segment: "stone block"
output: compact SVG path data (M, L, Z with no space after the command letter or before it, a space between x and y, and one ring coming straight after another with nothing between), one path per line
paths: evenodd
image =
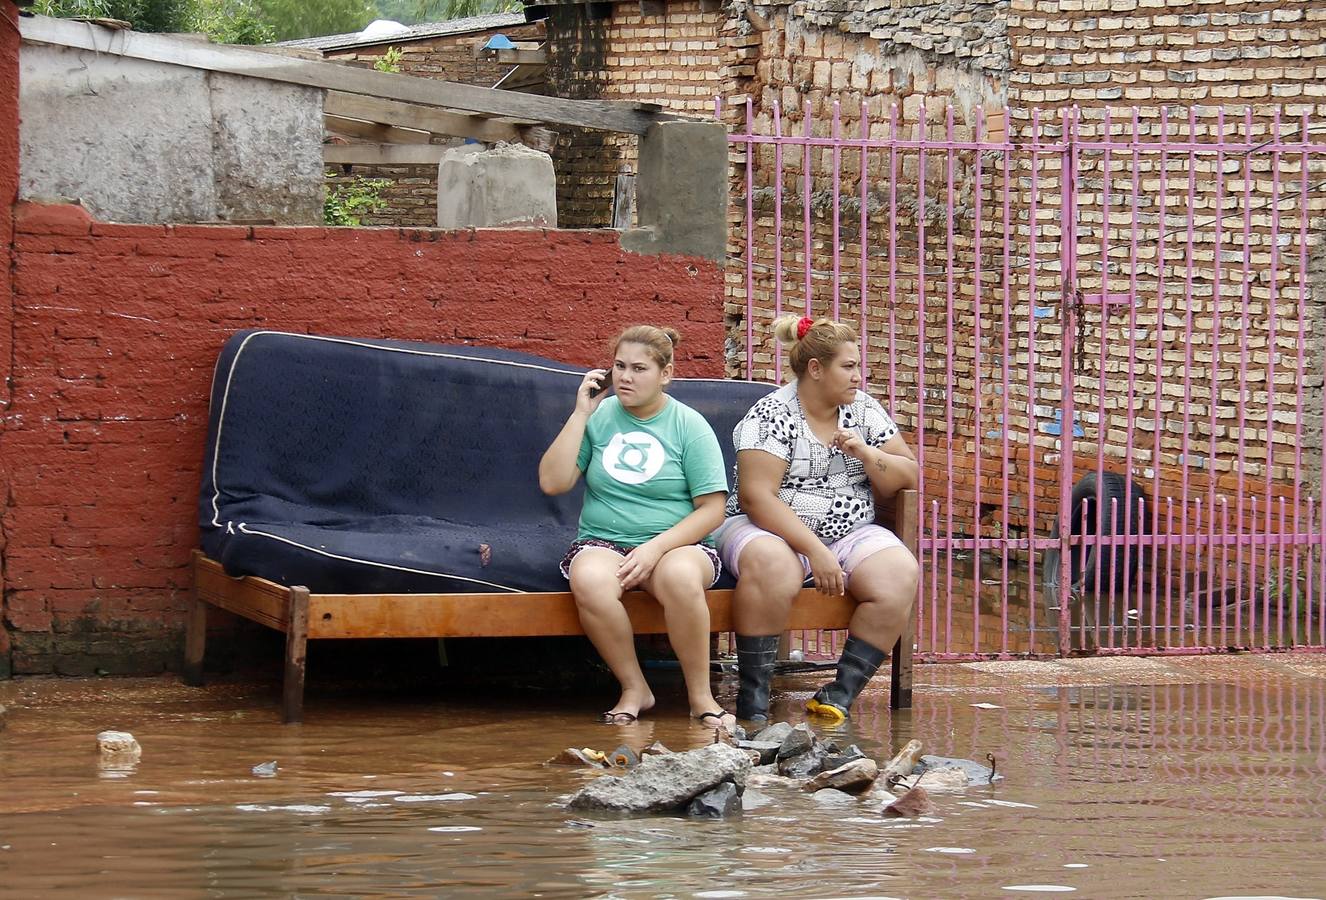
M490 150L476 150L472 144L446 153L438 167L437 224L439 228L452 229L522 225L545 227L557 227L556 179L550 155L524 146L500 144Z

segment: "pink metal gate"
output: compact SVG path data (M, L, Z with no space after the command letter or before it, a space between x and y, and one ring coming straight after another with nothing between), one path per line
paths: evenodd
M1278 110L1215 111L1063 110L1056 116L946 112L934 123L922 106L908 123L892 108L884 121L834 107L818 122L810 110L757 109L749 102L732 110L733 192L742 222L731 243L732 375L782 380L781 360L768 326L784 310L831 316L858 324L872 390L909 435L922 469L918 654L927 660L1073 653L1196 653L1238 648L1326 648L1326 519L1320 504L1326 314L1312 298L1326 296L1322 233L1326 210L1326 147L1306 115L1288 119ZM834 652L822 635L800 637L807 654Z

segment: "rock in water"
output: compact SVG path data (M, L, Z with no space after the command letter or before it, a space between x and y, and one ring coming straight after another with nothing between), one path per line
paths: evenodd
M932 814L937 810L923 787L913 787L884 809L883 814L900 817L915 817Z
M641 757L652 755L667 755L673 752L659 741L655 741L640 752Z
M733 782L725 781L694 798L687 807L686 812L687 816L706 818L723 818L741 811L743 807L742 798Z
M780 742L764 741L739 741L737 745L740 749L757 752L759 756L759 765L765 765L774 762L780 746Z
M967 773L961 768L950 766L945 766L940 768L930 769L922 774L914 772L910 781L901 781L897 783L899 787L916 786L923 778L925 786L932 792L962 790L970 786L970 780Z
M812 798L818 805L833 806L845 806L855 804L856 799L849 794L842 791L830 788L815 791Z
M573 809L591 809L626 812L652 812L676 810L698 796L726 780L743 787L751 766L746 751L720 743L685 752L643 758L638 766L621 776L604 776L592 781L571 797L568 806Z
M877 764L871 759L858 759L822 773L812 778L802 789L811 792L830 788L854 794L863 792L869 788L878 777L879 771Z
M105 731L98 734L96 738L98 748L103 757L112 757L118 759L136 759L141 756L141 747L131 733L118 731Z
M259 777L275 777L278 770L277 760L273 760L260 764L254 765L251 770L252 774Z
M854 744L842 750L835 750L830 747L830 754L825 763L826 770L839 767L855 760L861 759L865 758L865 753L856 745Z
M915 768L914 773L918 774L944 768L960 768L967 774L969 784L973 786L981 786L990 784L992 780L1003 780L1004 775L994 774L992 779L992 770L989 764L976 762L971 760L930 755L923 755Z
M817 774L822 770L826 752L822 747L814 746L799 755L786 758L780 758L777 764L779 774L793 778L802 778Z
M793 728L782 741L776 756L780 760L804 754L817 744L815 736L807 724L803 723Z
M780 722L768 726L756 733L751 739L760 742L773 742L781 744L784 739L788 736L793 729L791 724L786 722Z

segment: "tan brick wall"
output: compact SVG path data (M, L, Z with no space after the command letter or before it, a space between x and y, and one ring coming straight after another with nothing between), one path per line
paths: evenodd
M1115 136L1136 103L1144 140L1157 138L1160 106L1203 104L1195 133L1204 140L1213 134L1217 104L1225 109L1230 129L1250 103L1256 143L1269 138L1271 107L1283 104L1287 134L1302 113L1326 116L1326 2L1232 3L1192 0L1035 0L843 4L828 0L791 4L726 3L724 15L700 16L689 33L678 20L667 36L711 48L730 127L744 129L744 100L751 98L755 133L772 134L774 102L781 104L783 133L801 134L807 102L815 136L828 135L837 101L843 135L859 135L863 103L875 138L887 136L890 107L900 110L900 137L913 138L920 104L931 110L929 137L941 139L943 108L953 105L956 140L970 139L978 111L1011 109L1011 135L1026 144L1033 106L1043 107L1046 139L1059 140L1059 112L1080 105L1084 138L1099 138L1104 108L1115 108ZM872 382L883 386L892 353L899 420L916 425L918 358L926 362L927 469L931 496L954 508L957 533L970 534L976 511L976 438L981 435L983 535L1003 528L998 484L1005 470L1014 481L1008 526L1024 534L1031 460L1037 469L1037 532L1046 534L1058 502L1059 437L1049 433L1060 398L1059 155L1046 154L1038 171L1037 276L1029 277L1031 171L1028 153L1015 156L1007 238L1002 223L1002 157L996 153L982 160L981 315L976 317L975 160L967 150L954 155L954 254L946 252L947 162L943 151L930 151L926 169L925 326L918 329L916 154L899 153L895 226L897 289L891 310L899 345L888 346L889 171L887 153L871 153L866 170L866 285ZM1249 295L1252 305L1246 329L1231 305L1242 294L1241 215L1221 230L1220 304L1214 303L1215 159L1203 157L1190 169L1183 153L1169 156L1164 293L1157 309L1158 159L1139 154L1137 215L1132 214L1131 154L1115 152L1111 159L1110 294L1131 289L1131 221L1139 222L1136 392L1132 399L1133 470L1150 492L1156 400L1161 411L1160 495L1178 498L1185 465L1189 475L1189 515L1207 491L1211 382L1217 382L1215 474L1219 493L1234 501L1239 342L1248 338L1244 490L1261 494L1266 469L1271 241L1266 211L1273 194L1269 154L1253 155ZM1310 305L1304 329L1297 324L1299 295L1282 257L1276 307L1272 497L1293 497L1294 446L1307 448L1299 496L1319 492L1321 379L1322 339L1319 303ZM1102 323L1098 310L1086 312L1085 357L1076 396L1087 437L1076 444L1076 472L1094 471L1100 443L1106 470L1123 470L1129 433L1126 349L1132 322L1122 309ZM605 36L597 76L607 96L643 96L685 109L694 96L649 70L672 71L654 39L627 26L637 7L620 3ZM775 351L766 329L774 308L774 152L756 150L753 176L754 375L771 378ZM846 148L837 192L840 318L857 325L861 308L860 156ZM834 290L832 153L819 147L811 152L811 279L816 312L830 311ZM745 373L745 152L734 147L728 281L729 373ZM783 309L804 306L803 154L788 146L783 157ZM1081 153L1079 291L1100 293L1103 160L1095 151ZM1012 434L1006 459L1000 437L1003 397L989 393L1006 357L1014 374L1006 426ZM1226 158L1223 217L1242 210L1242 175ZM1184 222L1195 216L1191 332L1182 287L1188 275ZM1310 213L1322 230L1324 166L1313 162ZM1280 197L1299 184L1299 161L1283 153ZM1297 200L1283 203L1282 225L1297 253ZM1096 415L1101 343L1107 348L1105 418ZM1319 233L1310 247L1313 278L1326 278ZM952 344L945 312L948 271L955 271ZM1033 323L1038 371L1034 387L1026 386ZM1190 454L1181 461L1186 372ZM1293 392L1301 363L1307 390L1301 411ZM1007 283L1000 270L1006 240L1013 256ZM1010 340L1002 336L1005 289L1009 299ZM952 433L935 434L951 403ZM1160 398L1153 397L1157 364L1163 380ZM1193 172L1194 204L1186 204L1189 172ZM953 355L952 383L947 385L943 365ZM669 21L690 4L669 4ZM1035 454L1028 453L1027 430L1035 430Z

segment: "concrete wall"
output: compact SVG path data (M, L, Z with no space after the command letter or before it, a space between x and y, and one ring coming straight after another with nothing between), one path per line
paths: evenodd
M322 110L319 90L69 49L25 45L20 56L20 102L25 115L20 129L20 194L22 198L78 200L98 218L109 221L145 223L269 220L277 224L319 224L322 219Z
M150 672L173 665L181 650L190 551L197 545L196 507L212 368L223 340L238 329L258 327L507 347L586 366L602 360L612 337L625 325L641 321L674 324L684 333L677 364L681 375L721 377L723 370L722 271L717 265L692 257L634 255L619 248L616 233L529 229L462 231L211 226L110 225L94 222L79 207L21 204L17 222L14 373L15 395L0 448L0 470L10 477L4 516L3 620L11 634L14 673Z

